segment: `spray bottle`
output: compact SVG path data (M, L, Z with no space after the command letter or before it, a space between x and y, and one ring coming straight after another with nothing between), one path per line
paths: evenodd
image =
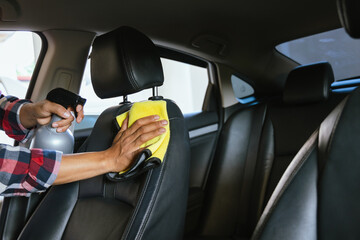
M62 118L56 115L53 115L50 124L39 127L36 131L35 136L32 142L31 148L38 148L61 151L66 154L73 153L74 145L74 137L71 131L68 129L64 132L58 133L55 128L52 127L52 123L61 120ZM50 101L61 105L66 108L71 106L75 111L75 118L77 117L76 106L80 104L83 106L87 100L78 95L62 88L56 88L49 92L46 99Z

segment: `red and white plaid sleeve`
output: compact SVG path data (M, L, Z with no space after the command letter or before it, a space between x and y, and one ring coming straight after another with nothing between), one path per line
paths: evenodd
M57 151L37 149L28 149L20 146L15 147L3 144L0 144L0 194L4 196L28 196L32 193L45 191L48 187L52 185L56 178L59 170L62 153Z
M33 130L30 130L23 127L20 121L19 115L21 107L25 104L30 103L30 100L20 100L12 96L8 96L0 95L0 129L5 131L8 136L16 140L21 142L25 142L30 139L33 133Z

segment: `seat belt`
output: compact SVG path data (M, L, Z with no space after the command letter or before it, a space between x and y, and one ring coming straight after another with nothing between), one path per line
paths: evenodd
M349 95L342 100L321 124L319 130L319 140L318 145L319 153L318 164L318 168L319 178L321 178L321 175L326 164L326 160L328 157L328 155L333 134L345 106L349 98Z
M318 179L320 179L323 171L325 167L331 145L333 135L335 130L349 97L347 96L344 100L337 105L334 109L321 124L320 126L311 136L305 143L298 153L294 158L280 180L267 204L261 217L258 222L251 239L254 240L260 238L266 224L271 215L275 208L281 198L281 196L296 175L298 171L307 159L308 155L312 150L314 148L318 147Z

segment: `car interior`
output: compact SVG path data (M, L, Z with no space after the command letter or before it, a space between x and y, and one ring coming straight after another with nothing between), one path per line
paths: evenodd
M20 88L26 98L35 102L44 99L50 90L60 87L79 94L87 99L84 109L86 115L81 124L72 124L75 141L74 153L100 151L108 148L117 132L113 119L131 108L136 101L165 101L170 127L170 140L162 163L141 165L144 169L127 179L119 179L116 173L101 175L90 179L52 187L44 193L34 193L29 197L4 197L0 217L0 234L2 239L180 239L188 240L237 239L356 239L360 237L360 230L357 226L360 215L359 201L360 151L358 147L360 132L359 84L360 38L360 4L356 0L252 1L151 1L147 2L127 1L48 1L0 0L0 56L0 85L1 91L15 96ZM21 56L14 60L6 53L11 40L28 38L22 33L30 34L31 50L23 50L27 45L20 42L13 43ZM21 69L16 63L29 55L32 62ZM14 62L16 75L7 72L10 62ZM21 145L29 148L31 143Z

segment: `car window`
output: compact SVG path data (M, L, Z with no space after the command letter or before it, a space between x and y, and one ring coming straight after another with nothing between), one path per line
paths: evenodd
M313 35L287 42L281 44L276 47L277 50L300 64L308 64L321 61L326 61L330 63L334 71L335 80L340 80L349 78L360 77L360 58L358 57L360 53L360 42L348 36L348 35L343 28L317 34Z
M29 32L0 31L0 91L5 95L12 95L20 98L24 98L37 60L42 46L41 39L36 33ZM13 144L14 140L7 137L3 131L0 131L0 143Z
M239 102L243 104L247 104L256 100L257 99L253 96L255 92L255 91L251 85L239 77L235 75L231 75L231 81L234 94L234 95Z
M171 99L175 101L184 114L189 113L202 111L202 107L209 80L207 68L163 58L161 60L163 67L165 80L163 86L159 87L159 95ZM106 99L101 99L97 97L92 87L90 72L90 60L86 66L80 90L80 95L86 98L87 102L84 109L86 115L94 116L98 115L109 106L116 105L123 101L122 97ZM146 100L153 95L151 88L138 93L132 94L128 96L128 100L132 102ZM77 129L84 128L81 126L76 126Z

